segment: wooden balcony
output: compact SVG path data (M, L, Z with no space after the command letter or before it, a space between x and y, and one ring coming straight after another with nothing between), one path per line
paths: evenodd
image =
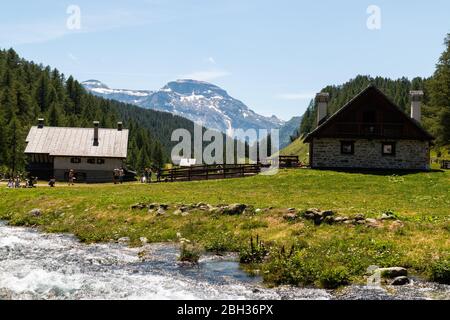
M404 125L401 123L374 123L352 122L343 122L339 123L336 123L337 134L344 136L351 136L376 137L393 138L398 138L404 135Z

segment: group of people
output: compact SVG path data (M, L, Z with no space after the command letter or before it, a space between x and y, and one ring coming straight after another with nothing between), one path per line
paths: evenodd
M15 178L9 178L7 184L7 188L31 188L35 187L36 179L32 177L31 176L26 179L25 180L23 184L22 185L22 180L20 176L16 176Z
M118 183L122 184L124 182L125 172L123 168L124 167L122 167L114 169L113 174L113 180L114 184L118 184Z
M141 177L141 183L151 183L152 181L152 177L153 173L155 173L157 181L160 182L161 180L161 170L159 169L145 168Z

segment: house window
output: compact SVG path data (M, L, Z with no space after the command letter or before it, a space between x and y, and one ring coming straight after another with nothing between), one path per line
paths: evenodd
M105 159L97 159L97 164L101 165L105 163Z
M382 143L382 155L385 156L395 156L395 143L391 142L387 143Z
M81 163L81 158L77 157L73 157L75 158L71 158L70 162L74 164L78 164Z
M341 141L341 154L349 155L353 155L354 153L354 141Z
M90 164L95 164L96 163L96 159L94 158L89 158L88 160L87 158L87 163Z

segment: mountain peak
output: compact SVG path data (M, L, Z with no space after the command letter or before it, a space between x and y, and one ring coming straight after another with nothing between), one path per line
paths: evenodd
M87 80L83 82L82 81L82 85L88 88L93 89L100 89L98 88L105 89L109 89L109 87L105 84L98 80L92 79L88 80Z
M170 82L163 87L161 91L171 91L183 95L193 95L191 94L199 95L203 95L208 97L213 95L217 95L225 97L229 97L226 91L215 85L207 82L190 79L178 79L178 80Z
M285 123L275 116L267 117L258 114L249 108L242 102L232 97L223 89L218 86L207 82L190 79L179 79L168 83L161 89L155 92L120 89L104 89L104 84L97 80L88 80L82 84L91 92L106 98L134 104L146 108L168 112L187 118L198 123L202 123L205 127L225 132L231 129L267 129L278 128Z

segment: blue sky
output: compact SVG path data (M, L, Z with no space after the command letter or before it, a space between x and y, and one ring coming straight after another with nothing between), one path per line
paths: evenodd
M259 113L266 115L274 114L286 120L293 116L302 114L315 93L328 84L340 84L360 74L396 78L401 77L430 76L443 47L442 43L450 28L450 0L421 1L391 0L306 1L282 0L130 0L124 1L48 0L34 1L16 0L2 3L0 14L0 48L12 47L25 58L57 68L67 75L72 73L78 80L98 79L115 88L140 89L158 89L169 81L181 78L192 78L208 81L218 85ZM77 5L81 11L81 29L67 29L67 7ZM371 4L380 8L380 29L371 30L366 26L371 14L366 11Z

